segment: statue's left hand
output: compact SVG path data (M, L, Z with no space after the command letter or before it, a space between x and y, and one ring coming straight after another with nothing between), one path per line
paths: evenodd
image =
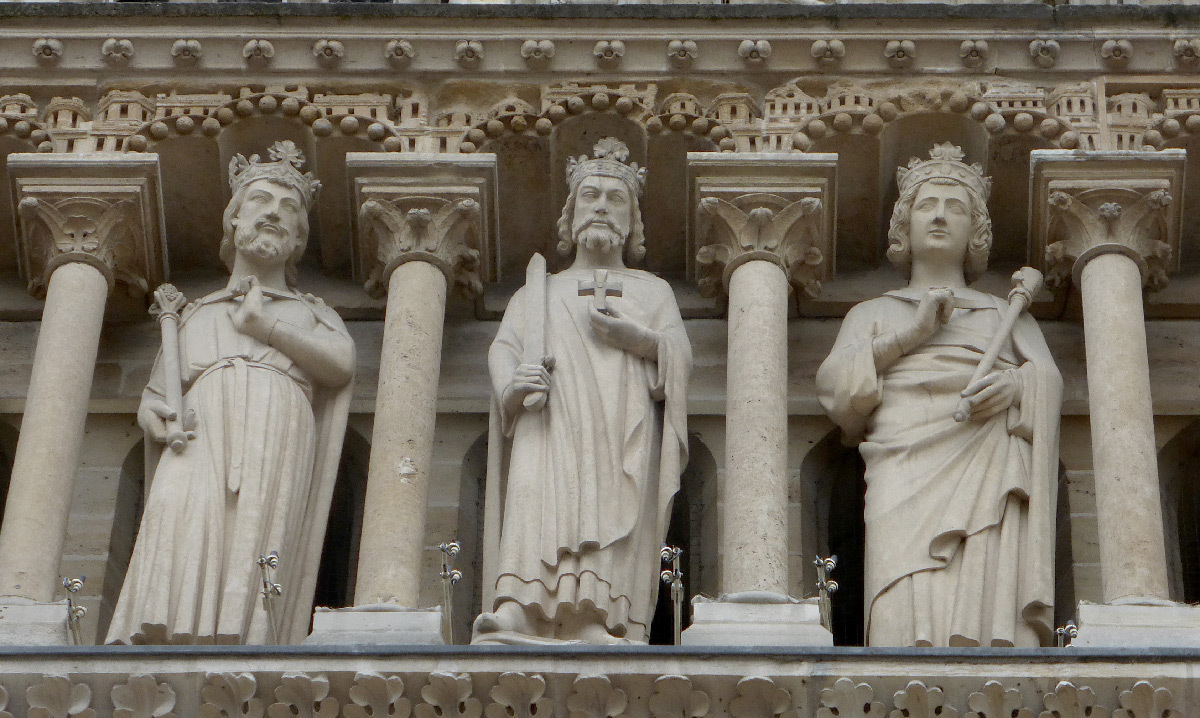
M647 359L657 359L658 351L658 333L624 316L614 308L610 307L608 314L603 313L593 307L590 311L590 319L593 330L602 341L614 347Z
M961 394L970 404L970 419L974 421L984 421L1007 410L1011 406L1018 405L1021 388L1019 374L1014 371L994 371L967 386Z
M249 276L244 281L245 292L241 304L235 308L231 306L228 311L235 329L241 333L253 337L266 345L272 329L277 320L264 309L264 296L257 277Z

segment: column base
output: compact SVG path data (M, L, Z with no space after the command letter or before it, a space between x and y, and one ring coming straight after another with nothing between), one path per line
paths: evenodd
M440 606L418 609L389 604L374 604L346 608L334 609L319 607L314 610L312 632L302 643L306 645L340 645L357 644L380 645L443 645L445 641L442 630L442 610Z
M1080 632L1070 645L1078 647L1200 647L1200 606L1148 600L1146 603L1098 604L1080 601L1077 617Z
M757 591L726 595L715 601L698 595L692 602L693 623L682 634L682 646L833 646L832 633L821 624L818 598L798 599L773 593Z
M68 646L73 644L67 620L67 600L48 603L41 603L19 597L5 596L0 598L0 645L51 646Z

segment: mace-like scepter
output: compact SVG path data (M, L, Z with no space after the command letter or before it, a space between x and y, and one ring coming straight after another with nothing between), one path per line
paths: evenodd
M172 284L166 283L159 286L154 293L155 300L150 309L150 313L157 317L162 337L162 358L165 381L166 402L172 413L164 418L167 429L167 443L175 453L181 453L190 439L194 438L190 421L185 420L183 400L179 337L180 310L187 304L184 295Z

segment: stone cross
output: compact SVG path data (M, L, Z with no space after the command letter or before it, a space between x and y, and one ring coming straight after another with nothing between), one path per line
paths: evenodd
M594 308L601 313L608 314L609 310L607 296L622 296L622 283L618 281L614 282L608 282L608 269L596 269L593 281L580 280L578 290L580 296L592 295Z

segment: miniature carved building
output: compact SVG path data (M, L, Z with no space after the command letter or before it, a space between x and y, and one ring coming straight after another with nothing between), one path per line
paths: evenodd
M1199 646L1200 487L1200 208L1200 11L1195 4L1145 0L1137 10L1086 2L960 4L874 3L532 3L0 3L0 222L9 237L0 244L0 597L0 627L38 619L0 652L0 715L433 716L1002 716L1168 718L1196 715L1200 699ZM683 548L684 627L713 606L690 599L760 591L800 599L817 597L815 557L838 556L831 619L833 648L792 645L665 648L468 648L472 620L485 606L489 408L488 347L535 251L560 271L555 224L567 195L565 163L611 135L650 173L641 205L647 241L640 267L670 282L696 356L688 398L688 459L670 518L667 542ZM134 546L146 492L145 443L135 415L161 339L149 292L166 280L196 299L228 281L219 256L230 157L264 152L275 140L295 141L322 182L298 283L341 315L357 345L357 370L314 605L366 611L379 602L419 611L444 604L441 545L457 540L446 647L303 644L283 647L101 648ZM1055 626L1079 623L1078 645L1065 649L842 650L863 644L863 464L819 406L814 376L850 307L903 284L885 258L897 167L941 141L959 146L991 176L992 261L975 288L1006 297L1013 271L1028 264L1049 281L1031 307L1064 378L1055 545L1035 548L1053 555ZM733 273L754 263L784 269L783 297L769 308L787 327L777 336L732 336L744 303L729 292ZM777 245L703 221L706 198L779 222L783 205L820 207ZM478 242L377 241L384 224L405 225L412 219L469 214ZM728 380L763 358L770 337L787 343L776 391L756 394ZM740 398L778 413L785 440L755 444L737 432L776 437L730 408ZM82 577L78 649L66 629L63 578ZM671 644L673 606L662 589L650 642ZM427 452L382 446L380 426ZM401 315L432 332L405 335Z

